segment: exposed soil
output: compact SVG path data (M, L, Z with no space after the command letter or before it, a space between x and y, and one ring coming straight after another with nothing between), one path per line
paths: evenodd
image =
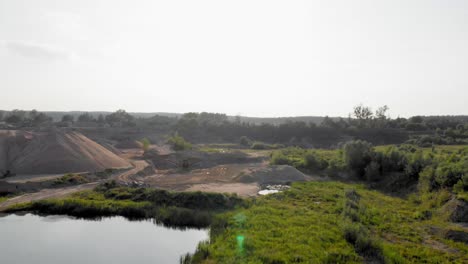
M66 132L55 130L54 131L44 132L4 131L0 134L0 167L0 171L10 170L13 174L20 175L49 174L54 174L89 171L101 171L108 168L121 168L130 167L129 163L106 148L91 140L78 132Z
M256 196L260 189L259 185L255 183L246 184L246 183L209 183L205 184L196 184L192 185L188 188L184 189L184 191L199 191L208 192L229 193L235 193L242 197L249 197Z
M141 186L159 188L176 191L199 191L229 193L235 193L245 197L257 195L261 185L268 183L281 184L312 179L290 166L269 166L265 160L266 152L255 152L249 153L238 150L228 150L220 152L206 152L197 150L176 152L172 151L167 145L152 145L149 150L145 152L127 139L119 144L112 144L112 148L105 147L77 132L72 131L66 132L57 131L32 133L21 131L0 132L0 156L3 168L14 168L15 172L25 174L34 173L34 176L26 175L11 177L8 182L1 182L0 188L14 192L25 191L23 187L30 187L29 191L40 190L40 191L13 198L0 205L0 210L5 209L9 205L48 198L62 197L74 192L92 189L104 180L112 179L123 185L130 186ZM52 189L51 182L60 177L65 173L101 171L108 168L119 168L134 166L132 170L116 173L106 179L88 177L89 183ZM181 166L187 159L189 164L188 169ZM113 149L119 145L122 149Z

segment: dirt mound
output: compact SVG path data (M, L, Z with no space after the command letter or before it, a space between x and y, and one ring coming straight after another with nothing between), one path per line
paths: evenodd
M295 168L291 166L285 165L278 165L276 166L272 166L251 170L248 171L239 175L236 180L240 182L246 183L253 182L257 182L261 184L282 184L299 181L307 181L308 177L304 174Z
M0 133L0 157L3 161L0 162L0 171L10 170L14 174L40 174L78 172L91 171L99 171L109 168L117 168L130 167L129 163L116 155L104 147L77 132L72 132L54 131L42 133L32 133L21 131L17 131L13 133Z

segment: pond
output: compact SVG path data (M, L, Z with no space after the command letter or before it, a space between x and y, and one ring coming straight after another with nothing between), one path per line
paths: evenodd
M278 185L266 184L268 185L263 185L260 187L263 189L258 192L259 195L267 195L277 193L282 191L287 190L291 187L287 185L283 185L277 184Z
M75 264L90 263L140 263L179 263L180 256L189 252L193 254L199 241L208 239L208 230L188 229L183 230L169 228L154 224L151 220L141 221L130 221L122 217L104 218L98 221L78 219L65 216L48 216L44 217L30 214L24 215L3 215L0 219L0 262L12 264L21 263Z

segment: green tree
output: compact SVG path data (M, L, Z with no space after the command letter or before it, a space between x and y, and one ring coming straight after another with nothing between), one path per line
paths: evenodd
M91 114L87 113L84 113L78 116L78 121L81 122L94 122L95 120Z
M149 149L151 145L151 143L149 139L145 138L141 139L139 142L141 143L142 149L145 152L147 152Z
M181 136L180 136L176 133L174 136L170 137L168 141L166 142L171 145L173 149L177 151L188 150L192 149L192 144L187 141Z
M26 117L26 112L22 110L14 109L16 110L12 110L5 119L5 122L16 125L20 125L21 124L25 121Z
M373 117L373 113L371 108L366 106L364 106L361 104L362 105L355 106L353 110L354 117L358 120L358 123L359 127L363 127L368 126L368 125L370 121Z
M64 122L74 122L74 116L69 114L66 114L62 116L61 121Z
M106 116L105 119L107 123L114 127L118 127L133 126L135 125L134 119L135 119L132 115L128 114L125 110L121 109L120 109L115 112Z

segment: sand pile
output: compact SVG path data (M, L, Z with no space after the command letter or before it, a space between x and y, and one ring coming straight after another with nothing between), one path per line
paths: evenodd
M0 133L0 171L9 170L17 175L26 174L49 174L75 172L96 171L100 171L109 168L122 168L131 166L128 162L113 153L104 147L77 132L69 132L55 131L44 133L32 133L20 131L14 132Z
M300 181L304 181L309 180L307 176L295 168L291 166L285 165L276 165L274 166L270 166L263 168L256 169L252 169L247 172L242 173L238 176L236 180L240 182L246 183L253 182L257 182L261 184L284 184L292 182Z

